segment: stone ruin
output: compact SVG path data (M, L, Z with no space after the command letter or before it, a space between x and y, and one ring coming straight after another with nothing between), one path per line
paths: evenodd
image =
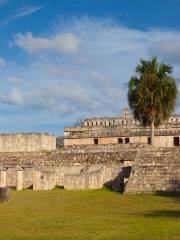
M41 151L45 150L48 151L55 150L56 148L56 137L47 133L17 133L15 134L0 134L0 152L28 152Z
M117 191L123 191L127 193L169 191L180 192L180 149L179 145L180 127L180 116L176 115L172 116L169 121L161 125L155 132L156 147L151 147L148 143L149 129L143 127L133 119L127 108L125 109L122 116L107 119L103 118L87 119L78 127L65 128L64 134L65 140L65 146L56 150L56 137L48 134L0 134L0 187L8 186L19 191L23 189L48 190L58 187L68 189L97 189L105 186Z
M139 122L134 119L132 115L126 107L121 116L109 117L99 117L86 119L78 126L65 127L64 132L64 146L81 145L91 145L118 144L122 145L131 143L132 144L150 144L150 128L142 126ZM160 147L169 147L180 146L180 115L172 115L167 122L165 122L155 129L155 144Z
M127 193L156 192L162 191L175 192L180 192L180 147L166 148L153 148L148 145L132 144L127 145L111 144L113 145L81 146L67 147L53 151L4 153L0 153L0 187L9 186L18 190L26 189L43 190L49 190L58 187L68 189L98 189L104 186L112 189L116 191L123 191Z
M102 148L91 148L87 147L83 149L79 148L68 148L47 152L35 152L31 153L26 152L18 153L0 153L0 164L2 167L0 170L0 187L9 186L17 189L18 190L26 189L30 188L36 190L47 190L52 189L56 186L67 189L96 189L101 188L106 184L107 184L117 177L124 167L123 161L119 161L119 159L116 155L116 148L112 147L108 148L100 146ZM128 159L127 162L131 162Z

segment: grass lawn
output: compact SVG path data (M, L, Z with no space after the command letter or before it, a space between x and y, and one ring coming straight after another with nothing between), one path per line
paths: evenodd
M45 240L53 240L57 239L66 240L112 240L160 240L180 240L180 195L175 195L157 196L149 194L139 195L124 195L112 192L104 189L100 190L80 191L70 191L57 189L50 191L32 191L12 192L12 200L8 203L0 204L0 240L22 240L20 239L28 240L32 239Z

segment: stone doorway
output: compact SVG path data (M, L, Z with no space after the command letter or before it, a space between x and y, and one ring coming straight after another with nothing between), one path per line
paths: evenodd
M174 146L179 146L179 137L174 137Z

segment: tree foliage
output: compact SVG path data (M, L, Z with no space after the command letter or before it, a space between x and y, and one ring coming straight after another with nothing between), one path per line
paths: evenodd
M155 57L148 61L143 59L142 59L136 68L136 75L131 78L129 82L128 99L130 107L134 115L135 119L139 120L143 125L150 125L153 120L155 126L157 126L161 123L169 118L171 114L174 109L176 103L177 93L177 88L175 79L171 76L172 70L172 66L163 63L159 63Z

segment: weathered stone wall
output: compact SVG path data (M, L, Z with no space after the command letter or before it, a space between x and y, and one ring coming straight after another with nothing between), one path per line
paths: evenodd
M94 139L98 139L98 144L114 144L118 143L118 138L122 138L124 144L125 142L125 138L128 138L130 143L148 144L148 139L150 135L150 131L149 127L144 127L137 125L129 125L125 126L117 126L111 127L113 126L106 127L100 126L84 127L80 127L64 128L64 146L77 145L91 145L95 144ZM166 125L162 125L155 129L155 143L160 147L174 147L174 137L180 137L180 123L172 123L174 124L167 123Z
M132 143L136 143L147 144L149 141L150 132L150 128L142 126L139 122L134 119L132 115L126 107L121 116L111 117L105 117L85 119L81 124L73 127L64 127L64 146L77 145L83 145L104 144L108 144L125 143L129 142ZM172 115L169 120L163 123L155 129L155 144L160 147L167 147L180 146L180 115Z
M0 185L4 185L4 169L6 169L6 185L15 187L17 183L17 169L23 168L23 188L32 188L37 190L44 189L44 190L51 189L57 185L58 186L68 189L85 189L100 188L105 184L109 182L114 185L113 189L120 189L120 185L126 183L126 187L125 191L128 193L166 191L180 191L180 147L166 148L153 148L148 145L129 144L125 145L113 144L114 145L80 146L67 147L54 151L28 152L14 153L0 153ZM133 166L132 171L129 178L129 166ZM128 169L128 174L124 170Z
M0 166L7 167L14 167L18 165L22 167L52 167L60 167L66 165L70 166L73 164L82 164L90 166L90 165L100 163L119 163L123 161L134 160L140 149L146 146L148 149L148 145L142 144L143 145L131 144L123 145L123 146L116 144L111 145L83 146L73 146L60 149L53 151L28 152L0 153Z
M125 161L130 165L137 154L136 144L130 148L126 147L122 148L118 145L112 145L106 146L100 145L102 146L96 146L90 147L86 146L82 147L74 147L66 148L54 151L29 152L15 153L0 153L0 165L2 169L7 169L7 186L16 187L17 177L17 166L23 168L23 188L32 188L37 190L44 189L51 189L57 185L69 189L78 188L82 189L91 188L100 188L107 182L112 180L117 177Z
M52 189L56 186L62 187L66 189L95 189L102 188L103 185L117 177L122 168L122 164L99 164L93 165L88 167L81 164L77 165L78 164L74 164L69 167L65 165L60 167L53 167L31 168L25 168L19 173L23 175L20 180L22 183L22 188L26 189L30 188L36 190L47 190ZM6 173L6 183L3 185L4 181L0 179L0 184L4 186L17 187L17 168L7 168ZM0 178L4 172L0 171Z
M180 192L180 147L175 147L173 148L158 148L142 149L136 157L136 161L133 167L131 175L126 186L125 192L130 193L152 192L167 191L176 191Z
M64 183L64 187L67 189L96 189L101 188L108 182L112 180L117 177L122 168L122 164L95 164L97 165L93 165L86 169L82 169L80 173L74 174L65 174Z
M25 134L23 133L20 133L16 134L0 134L0 152L30 152L35 151L48 150L48 151L57 149L56 148L56 137L48 134L32 133Z

